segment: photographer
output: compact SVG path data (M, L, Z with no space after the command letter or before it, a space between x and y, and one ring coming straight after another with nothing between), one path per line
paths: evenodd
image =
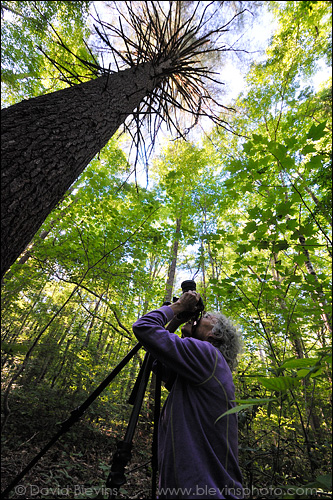
M171 499L176 498L191 499L198 498L243 498L241 474L238 463L238 435L236 414L231 414L216 420L225 412L234 406L234 386L231 371L236 365L236 359L240 349L240 340L236 329L226 317L219 313L206 313L198 320L198 309L202 301L199 294L192 290L183 293L177 301L170 305L164 306L145 315L133 324L133 331L140 342L162 365L170 386L170 375L174 372L172 387L161 414L159 425L158 454L159 468L159 498ZM185 316L193 318L182 327L182 338L173 333L184 321Z

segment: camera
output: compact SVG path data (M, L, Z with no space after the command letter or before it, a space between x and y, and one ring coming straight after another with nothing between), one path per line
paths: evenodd
M186 320L190 320L197 321L204 310L205 306L201 297L198 303L195 311L185 311L177 315L178 320L179 319ZM191 280L186 280L181 283L182 293L183 293L193 290L191 291L196 291L196 285L195 281ZM179 299L177 297L173 297L173 302L175 302ZM164 302L163 305L169 305L172 303L170 302Z
M185 311L176 316L180 319L197 321L201 315L204 310L205 306L201 297L194 312L193 311L189 312ZM181 283L182 292L184 293L192 290L196 292L196 285L195 281L191 280L186 280ZM178 300L175 296L173 299L174 303L177 299Z

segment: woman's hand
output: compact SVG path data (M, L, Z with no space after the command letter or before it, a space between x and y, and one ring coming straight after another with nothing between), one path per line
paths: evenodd
M200 294L194 291L190 290L190 291L183 293L177 301L170 305L175 315L177 315L183 312L189 312L189 317L191 317L196 310L198 303L200 299ZM185 317L183 321L188 321Z

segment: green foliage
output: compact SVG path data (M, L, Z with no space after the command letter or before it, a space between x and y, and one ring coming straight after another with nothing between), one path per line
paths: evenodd
M64 88L65 84L61 81L59 72L55 70L40 51L39 46L47 51L50 57L57 54L60 64L68 64L61 59L63 55L57 44L57 37L53 27L61 37L65 37L65 42L70 43L72 51L90 60L91 57L83 41L89 37L89 29L86 24L90 1L53 2L45 1L34 2L26 1L11 1L1 3L2 25L2 45L1 56L2 78L2 103L7 106L44 93ZM74 57L70 62L66 55L69 65L74 62Z

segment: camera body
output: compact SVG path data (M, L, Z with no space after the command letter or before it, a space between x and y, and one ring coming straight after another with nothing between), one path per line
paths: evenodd
M180 319L197 321L199 317L204 310L205 306L201 297L194 312L193 311L189 312L185 311L176 316ZM191 280L186 280L181 283L182 292L184 293L192 290L196 292L196 285L195 281ZM172 297L174 302L178 300L176 297Z
M204 310L205 306L201 297L198 303L195 311L185 311L177 315L178 319L189 320L197 321L199 317ZM186 280L181 283L182 293L184 293L192 290L196 292L196 285L195 281L191 280ZM162 304L165 305L169 305L172 303L167 301ZM173 297L173 302L175 302L179 299L177 297Z
M186 280L181 283L182 292L184 293L188 291L196 291L196 285L195 281L191 280Z

